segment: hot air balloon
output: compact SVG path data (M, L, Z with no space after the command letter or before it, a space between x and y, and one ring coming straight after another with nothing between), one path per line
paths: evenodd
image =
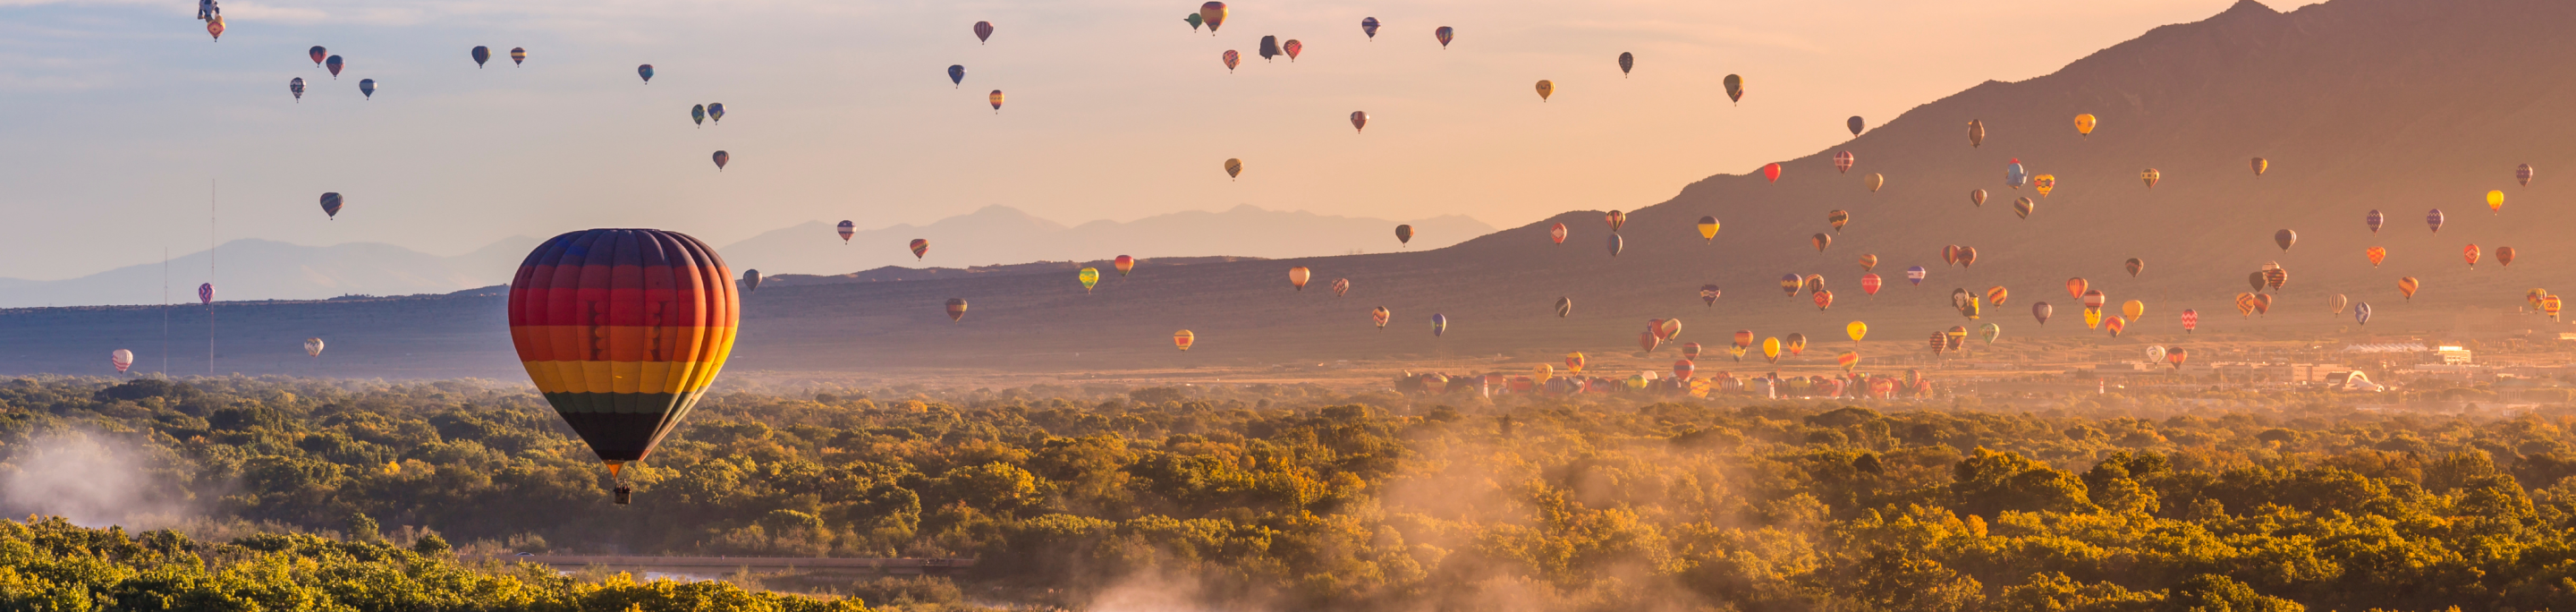
M2010 187L2017 189L2028 182L2029 175L2017 158L2012 158L2007 165L2005 175L2005 183Z
M2151 189L2161 180L2161 172L2154 168L2148 168L2141 172L2140 177L2143 182Z
M971 27L972 31L979 40L979 44L983 42L988 41L989 37L994 31L994 27L987 21L978 21Z
M1864 180L1865 186L1872 192L1876 192L1880 190L1886 182L1882 173L1870 173Z
M1454 29L1449 26L1441 26L1436 28L1434 33L1436 38L1444 49L1447 47L1454 37Z
M1867 335L1868 327L1865 322L1859 321L1852 321L1846 325L1846 329L1847 335L1855 342L1860 342Z
M1614 232L1620 231L1623 227L1626 219L1626 214L1618 210L1612 210L1605 214L1605 221L1609 228Z
M1203 3L1198 14L1202 22L1206 24L1212 36L1227 18L1228 10L1224 2L1211 1Z
M1580 352L1571 352L1565 356L1564 362L1570 372L1578 373L1582 372L1587 362L1586 356Z
M2463 257L2473 270L2481 256L2481 252L2478 246L2474 244L2470 244L2463 248Z
M322 46L316 45L308 49L308 55L311 61L315 63L318 67L322 64L327 54L326 48Z
M853 221L848 220L844 220L838 223L836 230L837 234L845 241L845 246L850 241L855 232L855 226Z
M702 126L706 117L706 109L704 105L696 105L691 108L690 114L694 124Z
M340 55L332 55L324 60L324 64L329 73L336 79L344 68L345 62ZM649 73L649 64L647 67Z
M1977 250L1973 247L1961 247L1958 256L1958 265L1964 268L1972 266L1977 256Z
M1784 346L1793 357L1802 354L1803 350L1806 346L1806 337L1801 333L1792 333L1783 338Z
M1372 41L1380 25L1379 19L1372 17L1365 17L1361 23L1361 27L1365 35Z
M1391 320L1391 311L1382 306L1372 309L1372 318L1378 329L1384 329Z
M1618 57L1617 62L1623 74L1623 78L1630 73L1633 68L1634 62L1633 54L1628 52L1622 52Z
M1783 348L1782 341L1778 338L1774 337L1764 339L1761 345L1762 352L1766 359L1772 363L1777 363Z
M1409 240L1414 234L1413 228L1408 224L1400 224L1395 228L1394 233L1399 239L1400 245L1409 245Z
M2506 246L2496 248L2495 253L2496 259L2501 266L2509 267L2516 255L2516 250L2512 247Z
M2527 187L2534 175L2534 168L2529 164L2520 164L2517 168L2515 174L2519 184L2522 186Z
M1988 323L1980 327L1979 333L1985 343L1991 345L2000 337L2001 330L1998 324Z
M2088 290L2081 295L2079 299L2084 308L2091 310L2100 310L2107 302L2107 296L2102 292L2098 290Z
M1669 340L1677 337L1682 328L1682 324L1676 319L1664 319L1657 321L1653 327L1659 337Z
M200 297L202 305L210 305L215 296L215 288L209 283L202 283L198 289L198 296Z
M2106 319L2103 324L2104 329L2106 329L2111 337L2116 338L2120 336L2124 330L2126 321L2123 317L2116 316L2106 317Z
M1842 151L1832 156L1832 163L1839 172L1847 172L1853 165L1856 159L1853 153L1849 151Z
M1002 90L995 89L991 91L988 97L988 102L997 115L998 110L1003 104L1005 100L1005 96Z
M2553 321L2558 321L2562 311L2563 301L2559 296L2549 295L2542 299L2541 310Z
M2366 325L2373 312L2372 306L2365 302L2355 305L2353 311L2355 320L2357 324Z
M377 90L376 82L372 79L361 79L359 87L365 99L370 100L373 92Z
M729 161L729 152L720 150L713 153L711 157L714 163L721 172Z
M1803 277L1796 274L1787 274L1782 277L1780 286L1788 296L1793 297L1798 293L1803 286Z
M1829 291L1817 291L1812 293L1812 300L1821 311L1828 309L1833 301L1833 294Z
M515 66L522 65L528 54L523 47L514 47L509 54Z
M2431 231L2437 234L2444 221L2444 216L2439 209L2431 209L2426 216L2426 221Z
M296 101L300 102L300 99L306 88L305 82L302 78L298 77L290 80L290 92Z
M1713 307L1714 302L1723 294L1719 285L1709 284L1700 288L1700 296L1703 300L1706 306Z
M1985 293L1986 303L1995 306L2001 306L2005 304L2009 296L2009 292L2005 287L1999 286L1993 286Z
M1567 227L1562 223L1554 223L1549 232L1551 240L1558 245L1562 245L1566 239L1567 235Z
M1860 284L1865 294L1873 296L1877 293L1882 286L1883 282L1880 276L1873 273L1865 273L1860 280Z
M953 322L959 321L968 309L968 305L967 301L961 298L951 298L945 302L945 308L947 313L951 318Z
M518 355L538 390L616 476L623 464L644 459L682 420L723 367L733 342L740 305L730 272L715 251L695 238L680 233L645 229L594 229L561 234L535 249L517 271L508 296L508 323Z
M1087 294L1091 292L1097 284L1100 278L1100 273L1096 268L1086 267L1079 270L1077 274L1077 280L1086 290Z
M2101 310L2093 308L2086 308L2082 313L2086 327L2089 329L2098 329L2103 320L2104 313Z
M1986 132L1985 127L1980 120L1972 119L1967 128L1967 135L1973 147L1980 147Z
M1878 257L1873 254L1863 254L1858 258L1857 262L1863 267L1864 271L1874 270L1875 265L1878 263Z
M1961 248L1957 245L1945 245L1943 249L1943 253L1942 257L1946 265L1954 266L1957 265Z
M1822 275L1807 275L1802 280L1802 285L1804 289L1810 293L1825 290L1825 283Z
M1337 279L1331 284L1330 288L1337 297L1345 297L1351 286L1350 280L1345 279Z
M1846 121L1846 127L1855 137L1864 131L1865 123L1862 117L1858 116L1851 116Z
M1700 343L1690 342L1682 345L1681 349L1684 359L1695 361L1702 353L1702 347Z
M1349 118L1351 123L1355 129L1355 133L1362 132L1369 118L1367 113L1363 111L1355 111L1350 114Z
M2297 239L2297 235L2295 231L2288 229L2279 229L2274 235L2274 240L2276 244L2281 250L2286 251L2290 249L2295 243Z
M2499 190L2492 190L2486 194L2486 201L2493 213L2499 213L2504 201L2504 193Z
M1913 266L1908 268L1907 273L1907 277L1910 283L1917 286L1925 279L1928 271L1924 268L1920 266Z
M1622 251L1624 244L1623 238L1619 235L1614 233L1608 236L1607 244L1607 248L1611 256L1615 257Z
M1964 345L1964 341L1968 335L1968 330L1963 326L1953 326L1944 332L1946 348L1952 351L1959 351Z
M2185 309L2180 314L2180 320L2183 328L2189 333L2196 329L2199 318L2196 310L2190 309Z
M2167 353L2165 348L2160 346L2150 346L2145 349L2146 360L2149 363L2161 362L2165 360Z
M1553 378L1554 370L1553 366L1546 364L1541 364L1533 368L1531 377L1534 382L1542 385Z
M1444 334L1448 321L1444 315L1435 313L1431 318L1432 327L1432 331L1435 337L1439 337Z
M1732 345L1739 348L1750 348L1753 344L1754 333L1749 330L1739 330L1732 335Z
M1974 189L1968 194L1973 205L1981 207L1983 202L1987 200L1988 192L1982 189Z
M1739 75L1731 74L1723 78L1724 88L1732 104L1739 103L1745 92L1744 81Z
M206 30L214 40L219 42L220 36L226 29L225 19L221 16L217 15L207 21Z
M1830 211L1827 216L1828 223L1832 230L1838 233L1850 220L1850 214L1846 211L1837 209Z
M1560 318L1565 318L1569 317L1573 305L1569 297L1561 297L1556 302L1554 307L1556 312Z
M1235 50L1227 50L1221 53L1221 62L1228 68L1230 73L1238 66L1240 58L1239 52Z
M720 103L709 103L707 106L707 112L710 120L720 124L722 118L725 114L724 104Z
M2342 315L2348 305L2348 298L2342 294L2335 294L2329 297L2328 303L2331 313L2337 315Z
M2044 325L2049 318L2053 315L2053 308L2048 302L2035 302L2032 307L2032 314L2039 324Z
M2145 307L2142 301L2138 300L2129 300L2121 304L2121 311L2123 318L2133 321L2142 319Z
M1642 352L1650 353L1660 346L1662 340L1654 331L1646 331L1641 333L1638 339L1638 344Z
M2186 349L2177 348L2168 350L2165 356L2166 361L2170 363L2172 367L2177 370L2184 365L2187 360L2188 351Z
M2255 307L2257 314L2268 315L2268 310L2275 300L2274 296L2270 294L2259 294L2254 297Z
M746 294L754 292L763 279L758 270L754 269L745 270L740 282L741 291Z
M1692 376L1695 371L1695 364L1689 359L1675 361L1671 369L1676 379L1687 380Z
M2035 202L2026 196L2018 199L2013 203L2013 209L2015 213L2019 218L2026 219L2035 211Z
M1114 260L1114 265L1123 278L1127 275L1134 268L1136 260L1130 256L1126 255L1119 255Z
M1301 53L1303 47L1302 42L1294 39L1283 42L1281 46L1283 51L1294 63Z
M1535 90L1542 99L1543 103L1551 96L1555 88L1551 80L1542 80L1536 81Z
M1948 344L1947 333L1936 331L1931 334L1929 341L1930 349L1934 352L1937 357L1947 350Z
M2031 184L2042 198L2047 197L2056 185L2056 180L2053 175L2046 174L2036 176L2031 179Z
M2372 234L2376 235L2384 223L2385 217L2379 210L2373 209L2365 217L2365 221Z
M2125 269L2135 278L2139 276L2142 272L2144 264L2142 260L2138 258L2131 258L2125 261Z
M321 207L326 213L326 218L335 219L338 211L343 207L343 196L336 192L326 192L320 196L319 202Z
M2074 119L2075 126L2081 136L2088 136L2092 132L2097 123L2097 119L2093 114L2078 114Z
M1307 267L1301 266L1297 266L1289 269L1288 274L1288 278L1295 290L1300 291L1308 282L1311 276L1311 272Z
M929 247L929 242L925 239L914 239L909 242L909 248L912 253L916 255L917 261L924 258Z
M490 51L488 47L484 46L474 46L470 52L470 55L477 64L479 69L483 67L490 57Z
M2268 161L2264 158L2260 157L2256 157L2251 159L2251 166L2254 174L2258 177L2264 174L2268 167Z
M1770 163L1762 167L1761 171L1769 182L1776 183L1781 173L1781 166L1777 163Z
M1697 222L1697 229L1707 242L1713 243L1713 237L1720 231L1720 224L1718 220L1712 216L1704 216Z
M636 69L639 75L645 83L649 84L650 80L654 75L655 71L651 64L642 64Z
M1811 243L1814 248L1820 252L1824 251L1831 243L1832 239L1830 235L1823 233L1816 233L1811 238Z
M129 350L123 349L117 349L111 352L111 364L116 370L120 374L126 373L134 361L133 353Z

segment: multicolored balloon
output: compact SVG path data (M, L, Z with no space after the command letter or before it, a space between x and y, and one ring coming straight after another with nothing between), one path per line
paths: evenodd
M1172 338L1174 344L1177 349L1186 352L1195 345L1195 334L1189 330L1180 330L1175 333Z
M1123 278L1135 267L1136 260L1128 255L1119 255L1114 260L1114 266Z
M914 239L909 242L908 248L916 257L917 261L924 259L930 243L925 239Z
M1454 37L1454 28L1447 26L1440 26L1435 29L1434 35L1444 49L1450 44Z
M1097 284L1101 276L1099 272L1096 268L1088 267L1080 269L1077 274L1077 280L1085 289L1087 294L1091 292Z
M562 234L538 246L520 266L508 292L508 325L519 357L538 391L616 476L625 463L642 460L681 422L724 366L735 338L740 303L730 271L711 247L685 234L651 229L593 229Z
M967 312L969 305L967 301L961 298L949 298L945 304L945 311L950 318L955 322L962 320L962 316Z

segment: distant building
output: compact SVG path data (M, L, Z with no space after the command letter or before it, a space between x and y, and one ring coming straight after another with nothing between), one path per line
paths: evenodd
M2419 353L2429 350L2426 346L2420 343L2383 343L2381 344L2360 344L2348 345L2340 351L2347 353Z
M2332 372L2326 376L2323 382L2330 390L2356 392L2378 392L2386 390L2383 386L2373 383L2363 372L2357 371Z
M2425 360L2425 363L2438 363L2446 365L2467 365L2472 363L2472 352L2461 346L2440 346L2435 349L2433 358Z

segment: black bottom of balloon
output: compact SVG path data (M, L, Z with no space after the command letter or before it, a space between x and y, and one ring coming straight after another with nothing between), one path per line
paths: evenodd
M603 461L641 461L694 402L699 394L647 393L546 393L546 397L558 414L594 451Z

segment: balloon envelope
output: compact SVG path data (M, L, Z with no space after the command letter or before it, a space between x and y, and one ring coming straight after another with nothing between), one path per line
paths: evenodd
M645 458L680 422L724 366L734 341L739 305L730 271L711 247L682 233L645 229L596 229L564 233L539 246L523 263L511 284L507 306L511 336L531 380L555 410L601 459L613 466Z

